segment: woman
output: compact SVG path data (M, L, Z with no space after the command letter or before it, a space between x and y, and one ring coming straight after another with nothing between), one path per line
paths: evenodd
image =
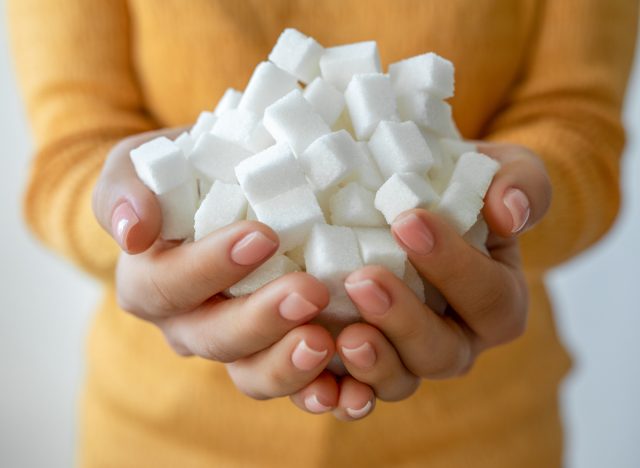
M141 0L9 0L9 12L18 68L38 144L26 198L26 219L44 242L105 283L105 297L91 329L79 456L83 466L347 466L518 467L560 466L563 443L557 401L558 386L569 367L568 356L557 338L543 282L544 272L593 244L609 228L618 207L618 159L623 143L620 112L635 36L638 2L586 0L549 1L461 0L448 2L327 0L323 2L292 0L227 2L223 0L145 2ZM420 273L440 288L461 319L445 322L423 307L383 270L366 268L346 280L365 321L333 340L322 328L306 323L327 303L326 290L306 274L282 279L242 301L221 301L216 294L268 258L278 245L274 233L263 225L243 222L185 247L156 241L161 219L153 196L136 179L127 158L127 151L152 135L128 136L188 124L229 86L243 89L254 66L264 59L283 28L296 27L326 46L371 39L377 40L384 64L432 50L456 64L455 118L464 137L483 141L482 150L504 163L488 195L484 213L494 233L490 259L475 254L435 216L419 209L396 221L392 229ZM340 380L323 370L335 350L354 376ZM337 418L308 414L330 412ZM550 179L554 194L550 207Z

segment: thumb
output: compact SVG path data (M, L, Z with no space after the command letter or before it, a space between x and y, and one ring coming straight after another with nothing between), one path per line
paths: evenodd
M118 243L123 250L131 254L141 253L149 248L156 240L161 230L162 218L160 206L154 193L145 186L138 178L129 155L131 150L152 139L161 136L173 137L179 130L163 130L145 133L126 138L113 147L108 156L93 193L93 211L99 223Z
M479 141L478 146L479 151L495 159L501 163L501 167L494 179L485 197L484 217L492 231L502 237L511 237L521 234L532 227L541 220L548 210L551 202L552 190L551 184L543 162L537 155L528 149L518 145L484 143Z

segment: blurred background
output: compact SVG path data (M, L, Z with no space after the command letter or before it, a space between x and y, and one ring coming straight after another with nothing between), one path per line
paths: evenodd
M24 226L20 212L22 192L32 147L22 105L19 99L6 38L4 2L0 0L0 132L4 180L0 184L0 357L0 466L16 468L60 468L73 466L77 398L82 378L84 335L99 295L98 286L36 243ZM635 69L630 84L625 116L629 137L622 167L625 202L615 227L597 247L550 274L548 280L555 304L560 331L575 360L574 370L564 386L563 395L566 430L566 466L570 468L640 467L640 336L640 121L640 51L636 52Z

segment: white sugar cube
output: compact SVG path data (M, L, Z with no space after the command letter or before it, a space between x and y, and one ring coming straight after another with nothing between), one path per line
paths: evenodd
M442 194L439 202L434 211L451 224L458 234L463 235L474 225L479 214L484 204L483 198L470 187L468 187L459 182L452 181Z
M360 150L356 143L346 130L342 130L319 137L312 143L308 147L299 157L300 163L308 179L317 190L323 191L337 184L349 175L361 159Z
M317 113L321 115L325 122L330 126L335 124L345 107L345 100L343 94L321 77L317 77L304 90L303 95Z
M288 145L280 143L242 161L235 169L236 176L250 204L255 205L270 199L293 188L307 184L303 171Z
M345 227L335 226L324 224L316 224L311 231L305 249L305 255L306 271L324 283L329 289L331 296L345 296L344 280L350 273L362 267L362 262L356 236L352 229Z
M330 200L331 223L335 225L358 227L370 227L385 226L386 223L384 218L374 205L374 193L368 190L354 182L351 182L336 192Z
M409 287L422 303L426 302L425 301L425 293L423 281L421 277L415 268L408 260L405 264L405 267L403 279L404 283Z
M434 162L428 172L428 176L435 191L440 194L444 191L449 182L455 166L455 162L448 152L444 150L440 142L442 140L433 133L427 130L421 129L421 132L430 149Z
M307 184L283 193L267 201L252 206L259 221L268 225L278 234L280 241L279 252L286 252L305 242L311 228L315 223L324 223L325 219L312 190Z
M457 182L475 193L483 199L493 179L494 175L498 172L500 165L497 161L481 153L470 152L462 155L457 162L451 178L451 183Z
M377 191L384 181L376 164L372 157L366 142L356 142L361 151L359 157L359 161L350 175L344 180L347 182L356 182L371 191Z
M424 302L431 310L440 315L444 314L448 305L447 300L437 288L427 281L425 280L423 283L425 299Z
M225 140L230 141L252 152L260 151L276 143L273 138L267 131L263 125L259 116L254 112L244 109L229 109L219 116L211 131L211 133Z
M344 130L348 131L355 138L355 131L353 128L349 114L348 109L345 108L341 113L337 120L331 127L333 131Z
M247 203L245 198L239 185L233 184L227 184L220 181L216 180L195 214L195 240L197 241L214 231L245 218L247 207Z
M179 240L193 237L193 219L196 211L198 200L198 196L196 182L193 178L189 178L186 182L171 190L157 196L158 201L161 209L162 221L161 238L168 240Z
M389 72L393 86L398 95L414 91L426 91L439 98L444 99L454 96L454 68L453 63L431 52L394 63L389 66Z
M313 192L324 215L327 220L331 218L330 201L333 196L340 187L336 185L329 188L323 191L313 188Z
M487 248L486 244L489 234L489 228L486 222L482 216L479 217L475 224L467 231L463 237L468 243L478 250L486 255L489 255L489 252Z
M377 127L368 143L368 147L384 178L390 178L394 173L413 172L424 175L429 170L433 163L433 158L428 146L415 123L411 122L400 122L382 121Z
M351 79L344 95L346 103L356 135L359 140L365 140L369 138L379 123L384 120L397 120L396 99L388 76L380 73L358 74Z
M277 41L269 56L269 60L282 69L288 72L304 83L309 83L320 74L319 61L325 49L318 42L295 29L291 28L287 28L282 32Z
M188 157L188 156L193 149L195 145L195 141L188 132L183 132L174 140L175 144L179 146L182 151L184 157Z
M348 296L332 296L328 305L319 315L313 322L322 325L336 339L345 327L353 323L360 321L361 317L358 309ZM341 360L339 355L336 353L327 366L327 370L338 376L348 375L346 368Z
M294 90L268 107L264 114L263 124L278 143L287 143L298 157L312 142L322 136L331 132L330 128L318 113L312 107L299 90Z
M297 80L294 76L269 62L261 62L254 71L238 104L239 109L251 111L261 116L266 108L273 103L293 90L298 88Z
M375 207L382 212L389 224L392 224L396 217L403 212L415 208L429 208L437 202L439 197L428 182L417 174L413 173L399 173L392 176L383 184L376 194L375 199Z
M253 220L257 221L257 216L251 205L248 205L247 208L247 212L246 219L249 220Z
M457 132L452 115L452 109L450 104L424 91L419 91L398 96L397 101L399 117L403 120L410 120L422 127L430 130L443 137L456 138Z
M198 197L199 201L198 205L204 200L210 189L214 181L211 181L206 177L196 171L195 170L196 176L198 193Z
M204 111L199 114L196 122L190 131L190 135L194 141L197 141L201 135L210 132L214 125L217 119L213 112Z
M470 152L477 152L477 148L476 145L470 142L455 139L443 138L440 142L444 150L449 153L452 158L456 161L462 154Z
M275 255L255 270L238 282L229 288L228 294L235 297L246 295L254 292L272 281L277 279L282 276L299 270L298 266L284 255Z
M351 300L349 296L343 295L338 296L331 296L329 303L319 316L317 321L328 329L332 335L337 336L344 327L352 323L359 321L361 317L359 311L355 305Z
M407 255L405 251L399 247L392 235L388 227L383 228L355 228L354 231L358 240L362 260L365 265L379 265L385 267L400 279L402 279L405 273L405 264L407 260Z
M341 91L345 90L353 75L368 73L377 73L381 72L380 58L378 53L377 44L373 41L368 41L328 48L326 48L320 60L320 66L322 77Z
M237 108L242 97L243 93L239 91L232 88L228 88L225 92L215 108L214 113L215 116L219 116L228 110Z
M304 249L304 244L301 244L288 251L285 255L302 269L305 270Z
M209 181L220 180L227 183L236 183L237 181L234 169L240 162L251 155L249 151L234 143L230 142L210 133L204 133L198 140L193 150L189 155L188 160L200 175Z
M191 175L191 169L180 147L166 137L159 137L143 144L129 153L137 174L141 181L156 194L163 194L186 182Z

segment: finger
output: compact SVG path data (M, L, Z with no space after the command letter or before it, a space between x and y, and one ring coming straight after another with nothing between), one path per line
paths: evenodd
M164 317L192 310L211 297L223 291L240 280L263 263L278 249L278 236L266 225L253 221L241 221L215 231L197 242L184 244L167 250L156 246L141 257L134 257L124 254L118 263L116 278L119 304L126 310L140 316Z
M333 411L333 415L338 419L344 421L352 421L361 419L371 414L375 407L376 399L373 390L367 385L358 381L350 376L345 376L340 382L340 394L337 408Z
M292 273L273 281L251 295L215 303L213 305L205 304L192 312L171 317L159 321L159 325L174 348L187 350L191 353L207 359L223 362L232 362L248 356L271 346L285 336L290 330L312 319L329 303L329 291L319 280L305 273Z
M127 138L118 143L109 153L93 194L93 211L100 224L119 244L124 251L133 254L142 252L149 248L158 237L161 227L161 210L155 196L138 178L129 156L130 151L147 141L162 135L172 137L178 134L179 130L162 130L142 134Z
M408 287L391 272L379 266L368 266L348 276L345 285L349 295L358 308L364 320L378 328L396 349L404 365L414 375L430 379L449 377L460 374L468 367L474 356L473 344L470 338L451 317L438 315L423 304ZM386 373L382 369L378 377L383 379L393 372L399 375L398 366L388 352L382 356L382 348L375 347L381 357L386 360ZM412 382L408 375L402 375L405 386L404 392L410 391ZM355 378L367 378L359 373Z
M329 372L325 370L313 381L307 386L290 396L291 401L299 408L307 412L314 414L322 414L333 410L338 405L339 389L335 377Z
M397 401L405 399L415 392L419 385L420 379L409 371L402 362L396 350L378 329L364 323L356 323L345 328L338 337L336 341L337 350L350 375L373 388L377 398L386 401Z
M485 206L483 210L483 214L492 231L504 237L510 237L525 231L535 225L546 213L551 203L552 191L551 184L542 160L526 148L516 145L481 143L477 145L480 151L500 161L501 167L494 179L485 197Z
M464 241L446 222L434 214L423 210L411 210L398 217L392 226L392 231L398 242L407 252L411 262L422 276L437 288L469 327L486 342L496 344L512 340L523 333L526 323L526 288L521 272L519 255L515 239L502 242L501 262L484 255Z
M291 395L305 387L320 375L325 368L334 353L334 344L330 335L321 325L307 324L294 329L274 345L247 358L239 360L227 365L228 372L234 383L244 394L256 399L265 399Z

